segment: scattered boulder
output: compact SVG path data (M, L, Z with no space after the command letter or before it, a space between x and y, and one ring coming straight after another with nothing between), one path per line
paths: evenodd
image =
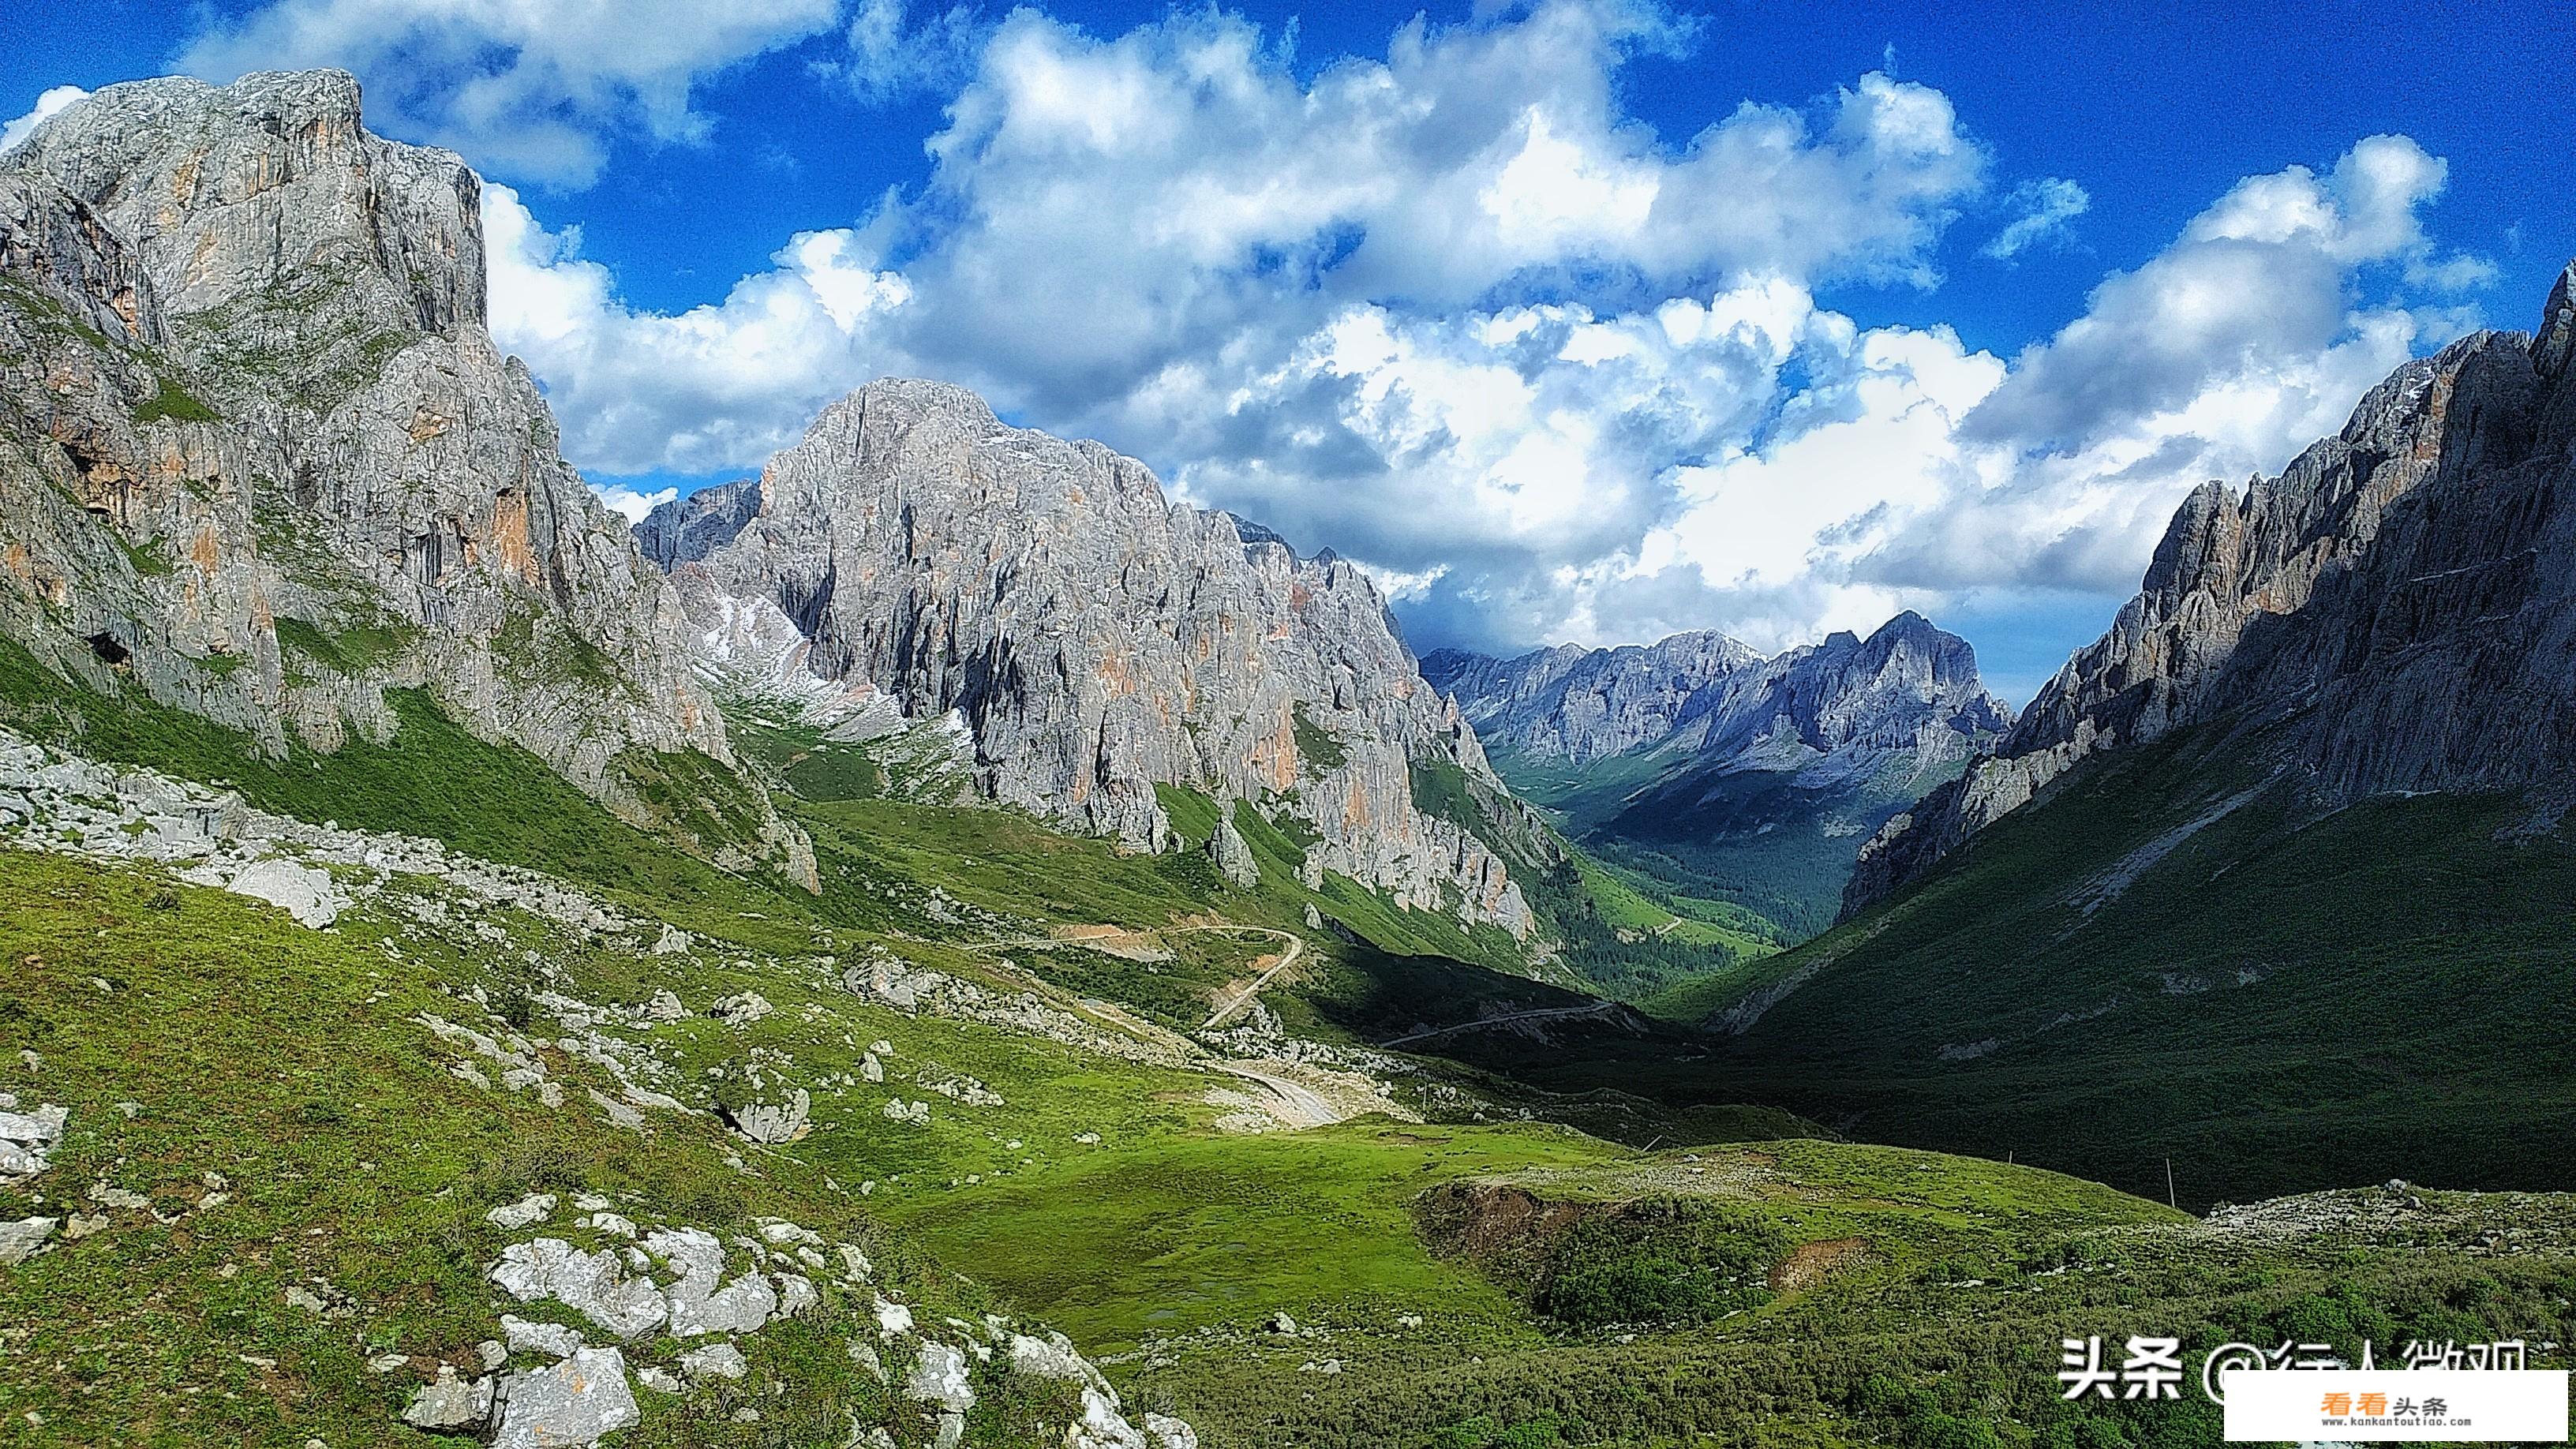
M1321 930L1324 924L1324 920L1317 906L1311 901L1305 904L1303 917L1305 926L1311 930Z
M627 1380L623 1356L617 1348L586 1348L549 1369L508 1375L499 1390L501 1424L493 1443L494 1449L570 1449L591 1444L610 1432L637 1424L641 1415Z
M581 1220L581 1225L600 1232L623 1238L632 1239L637 1236L637 1226L632 1220L614 1212L604 1211L594 1211Z
M539 1352L558 1359L571 1357L585 1346L581 1335L571 1328L560 1325L528 1321L506 1314L500 1320L508 1349L515 1352Z
M1259 865L1248 844L1234 825L1234 802L1230 799L1226 802L1223 814L1210 838L1208 852L1223 875L1238 887L1249 889L1259 884Z
M1199 1441L1193 1428L1185 1422L1172 1416L1149 1412L1143 1416L1143 1428L1153 1441L1154 1449L1198 1449Z
M643 1114L634 1107L607 1096L595 1088L587 1088L587 1094L611 1126L642 1132L646 1126Z
M863 1081L872 1084L881 1084L885 1081L886 1073L881 1059L872 1051L864 1054L860 1066L859 1075Z
M761 1239L774 1246L804 1245L820 1246L823 1241L820 1235L791 1221L774 1218L756 1219Z
M775 1315L782 1318L798 1317L818 1306L821 1301L819 1292L810 1280L800 1275L782 1272L776 1275L779 1293L779 1304Z
M38 1216L10 1222L0 1222L0 1265L13 1266L20 1264L43 1249L47 1240L59 1224L59 1218Z
M685 1019L689 1014L686 1007L674 993L666 988L656 990L642 1013L649 1020L667 1022Z
M702 1382L716 1378L739 1380L748 1376L749 1366L739 1349L730 1341L709 1344L682 1354L678 1361L680 1371L692 1382Z
M710 1014L732 1026L740 1027L762 1020L773 1013L774 1009L769 1000L754 992L743 992L719 1000L710 1008Z
M783 1104L753 1103L726 1111L725 1115L736 1132L751 1141L772 1144L798 1140L810 1131L811 1096L807 1090L798 1087Z
M628 1278L616 1254L605 1249L587 1255L560 1239L542 1238L507 1248L491 1274L492 1280L523 1303L552 1299L566 1305L620 1339L631 1339L664 1321L671 1310L649 1277Z
M515 1204L492 1208L486 1215L487 1221L508 1231L516 1231L544 1221L557 1205L559 1200L555 1193L531 1194Z
M909 1306L889 1300L881 1296L876 1299L873 1312L879 1323L881 1336L888 1339L914 1330L914 1316Z
M1266 1325L1274 1333L1285 1336L1294 1336L1297 1332L1297 1326L1291 1315L1284 1310L1275 1311Z
M126 1211L152 1211L153 1201L148 1195L117 1187L103 1180L91 1185L87 1195L90 1200L109 1208Z
M674 926L665 924L652 948L652 953L656 955L686 954L691 948L693 939L691 934Z
M47 1104L27 1113L16 1111L16 1100L12 1096L7 1105L10 1110L0 1110L0 1182L16 1182L45 1171L51 1150L59 1142L68 1121L68 1107Z
M403 1415L404 1421L416 1428L433 1432L456 1433L466 1432L489 1419L494 1400L495 1380L489 1374L469 1382L459 1378L452 1366L441 1364L437 1380L418 1389Z
M636 1379L647 1387L664 1394L675 1395L682 1393L685 1387L681 1380L669 1371L657 1366L648 1366L637 1370Z

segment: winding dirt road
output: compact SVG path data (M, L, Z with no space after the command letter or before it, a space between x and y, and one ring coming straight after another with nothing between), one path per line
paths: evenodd
M1285 950L1273 964L1229 999L1220 993L1215 1010L1201 1027L1202 1031L1212 1029L1252 1002L1270 981L1297 961L1304 950L1304 938L1283 929L1253 926L1197 926L1171 929L1162 934L1177 934L1190 931L1233 931L1264 935L1286 942Z

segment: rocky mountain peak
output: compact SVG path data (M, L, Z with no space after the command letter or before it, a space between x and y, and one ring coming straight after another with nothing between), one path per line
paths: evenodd
M1176 839L1158 785L1193 788L1296 824L1313 880L1336 870L1414 905L1527 931L1531 922L1497 842L1537 863L1554 849L1490 775L1473 731L1424 683L1366 573L1326 551L1303 559L1275 535L1169 500L1146 466L1100 445L1007 426L971 391L944 383L891 378L871 383L825 409L798 444L773 458L759 479L664 506L640 530L657 558L667 559L703 630L792 658L792 668L863 694L884 695L914 721L955 716L971 739L975 775L988 797L1153 851ZM1417 781L1447 769L1467 780L1485 815L1465 821L1416 805Z
M398 726L393 691L419 691L484 740L522 745L593 795L641 820L658 814L628 769L651 754L692 750L729 765L723 720L692 677L679 599L557 451L555 423L524 367L496 352L486 332L479 181L452 153L389 141L363 129L357 83L343 71L255 74L227 87L179 77L108 87L67 107L0 159L0 328L0 533L11 567L0 579L0 630L39 659L102 690L132 689L245 732L262 751L339 749L353 733L382 743ZM734 864L799 844L748 785L759 816L746 839L700 844Z
M344 70L254 73L226 87L176 76L107 87L49 119L7 158L11 169L44 174L137 247L167 311L179 317L249 299L317 269L379 295L360 299L365 308L389 307L421 331L445 335L486 318L479 179L454 153L384 140L364 130L358 82Z
M2542 325L2534 337L2531 352L2535 370L2540 376L2554 381L2565 373L2572 360L2576 360L2576 262L2572 262L2561 275L2545 305Z
M2576 390L2566 358L2576 332L2576 267L2553 288L2537 334L2479 332L2400 367L2362 398L2342 430L2304 450L2277 478L2202 486L2179 505L2135 595L2099 641L2077 652L2036 697L1992 755L1895 821L1865 850L1846 905L1856 910L1900 887L2088 755L2205 724L2262 733L2265 747L2331 801L2383 791L2521 787L2576 764L2576 714L2564 701L2568 630L2576 621L2576 508L2567 503Z

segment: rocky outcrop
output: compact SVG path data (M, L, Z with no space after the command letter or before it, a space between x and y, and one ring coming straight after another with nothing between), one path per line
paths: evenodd
M381 740L396 726L387 690L421 689L479 736L528 748L585 790L640 819L652 811L623 768L631 754L694 750L729 765L723 721L692 676L679 598L557 452L554 422L524 367L496 352L486 331L478 179L454 154L387 141L364 130L353 78L325 71L252 75L227 88L175 78L109 87L59 113L0 160L0 628L44 662L101 690L129 687L252 735L261 749L336 750L352 731ZM768 815L753 839L706 844L741 859L789 851L788 832Z
M1223 514L1172 503L1144 465L1099 446L1005 426L973 393L940 383L895 380L873 383L823 412L799 444L772 459L759 480L665 507L644 526L711 638L768 639L790 623L797 668L850 690L881 692L913 720L959 719L983 794L1147 851L1179 843L1155 786L1186 786L1299 825L1310 869L1341 872L1413 905L1528 932L1532 926L1511 866L1552 861L1553 841L1492 778L1472 728L1424 682L1368 577L1328 552L1307 557ZM1426 779L1462 772L1482 814L1466 821L1416 805Z
M1425 658L1424 676L1452 696L1490 748L1523 757L1583 765L1641 750L1683 751L1716 768L1874 773L1892 756L1920 757L1926 767L1963 759L2009 723L2010 712L1983 688L1970 645L1906 611L1864 639L1846 631L1768 659L1738 641L1707 632L1674 635L1656 644L1584 652L1565 645L1503 661L1449 650Z
M758 513L762 495L758 479L745 479L712 486L654 509L634 527L638 547L645 557L667 572L682 563L699 561L740 533Z
M2576 759L2576 711L2564 684L2576 664L2576 503L2569 498L2576 425L2576 265L2554 287L2537 334L2481 332L2400 368L2364 398L2340 433L2310 446L2276 479L2253 478L2240 492L2212 482L2178 508L2140 588L2102 638L2076 654L2037 696L1996 750L1872 840L1846 899L1847 913L1887 896L2094 752L2151 742L2187 726L2224 727L2254 737L2330 802L2381 792L2562 788Z

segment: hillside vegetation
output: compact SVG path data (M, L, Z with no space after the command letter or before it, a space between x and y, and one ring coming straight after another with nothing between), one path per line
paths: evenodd
M2245 756L2202 733L2103 758L2066 779L2042 805L2007 816L1912 894L1762 965L1705 1006L1711 1022L1743 1033L1705 1067L1705 1085L1784 1104L1870 1140L1927 1143L2047 1164L2161 1197L2168 1157L2180 1200L2192 1205L2392 1177L2499 1189L2561 1186L2576 1094L2556 1067L2576 1045L2576 952L2565 926L2576 905L2576 847L2513 796L2374 797L2334 811L2311 804L2293 777L2268 778L2231 762Z

